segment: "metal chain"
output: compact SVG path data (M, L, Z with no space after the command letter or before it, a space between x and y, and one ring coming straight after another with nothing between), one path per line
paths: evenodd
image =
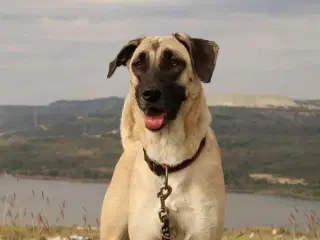
M168 183L168 168L166 164L165 166L165 174L164 185L161 187L159 192L158 192L157 196L160 200L160 206L161 204L158 214L159 214L159 218L161 222L163 225L161 229L162 239L162 240L173 239L174 239L174 236L171 236L170 228L169 223L169 211L165 204L165 200L168 198L172 191L172 189L170 185Z

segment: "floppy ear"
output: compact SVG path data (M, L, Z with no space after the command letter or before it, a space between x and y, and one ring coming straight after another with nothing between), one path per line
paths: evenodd
M212 75L216 65L216 62L219 51L219 47L216 42L208 40L196 38L193 38L183 33L174 33L173 35L179 42L185 46L189 53L192 61L193 68L195 72L202 82L206 83L210 83Z
M114 73L118 66L125 66L127 63L131 58L134 52L141 42L145 37L141 37L136 39L131 40L124 46L122 48L119 52L115 59L109 63L109 68L107 76L107 78L110 78Z

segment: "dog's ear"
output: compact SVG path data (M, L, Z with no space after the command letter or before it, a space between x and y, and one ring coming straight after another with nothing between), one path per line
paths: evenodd
M202 82L206 83L210 83L212 75L216 65L217 58L219 51L219 47L216 42L208 40L196 38L193 38L183 33L174 33L173 35L179 42L185 46L189 53L192 62L193 68L195 72Z
M127 65L127 63L131 58L134 52L141 42L145 37L141 37L136 39L131 40L124 46L122 48L119 52L114 60L109 63L109 68L107 76L107 78L110 78L114 73L117 68L118 67Z

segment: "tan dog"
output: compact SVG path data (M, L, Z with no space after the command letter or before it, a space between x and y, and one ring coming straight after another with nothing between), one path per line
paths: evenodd
M109 66L108 78L110 78L118 66L127 66L130 74L130 85L129 92L125 100L121 122L121 135L124 152L118 162L104 200L101 218L101 239L106 240L126 239L137 240L149 240L162 239L162 224L159 219L158 214L160 203L157 193L163 184L166 165L169 171L168 178L169 184L172 188L172 192L165 202L168 208L171 232L175 230L177 240L210 240L222 238L224 224L225 190L220 151L214 134L210 127L211 116L206 103L202 83L209 83L216 64L219 47L215 42L202 39L192 38L185 34L176 33L168 36L157 36L143 37L131 41L121 49L119 53Z

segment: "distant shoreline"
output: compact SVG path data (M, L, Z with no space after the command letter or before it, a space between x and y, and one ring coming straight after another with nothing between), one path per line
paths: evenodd
M228 193L243 193L260 195L265 196L272 196L284 198L288 198L304 200L309 201L320 201L320 198L316 198L304 195L300 195L292 193L280 193L275 191L277 190L266 190L262 189L260 190L244 189L234 189L226 188Z
M16 174L12 175L10 174L6 174L18 180L17 181L21 180L19 179L36 180L42 180L47 181L45 180L52 181L61 181L70 182L89 183L104 183L108 184L110 181L110 179L109 178L101 179L96 179L78 178L59 177L54 177L39 175L31 175L33 176L28 175L24 175Z
M109 184L111 179L107 178L103 179L93 179L79 178L57 177L52 177L40 175L34 175L32 176L16 174L14 175L6 174L18 180L17 181L21 180L19 179L35 180L39 180L60 181L70 182L81 183L88 183L105 184ZM230 188L226 187L226 192L229 193L238 193L253 194L265 196L272 196L290 198L305 200L314 201L320 201L320 198L314 198L309 196L294 194L293 192L292 194L288 193L280 193L275 191L277 190L266 190L262 189L258 190L248 189L238 189Z

